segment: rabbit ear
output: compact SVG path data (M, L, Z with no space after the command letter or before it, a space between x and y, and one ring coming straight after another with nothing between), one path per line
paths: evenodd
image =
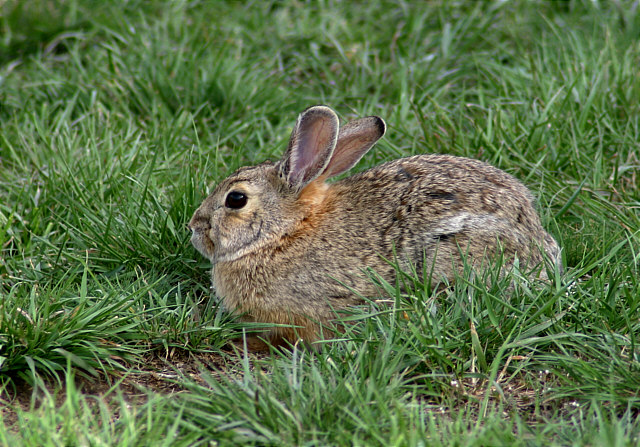
M331 177L342 173L348 170L356 164L360 159L384 134L386 130L386 124L380 117L374 116L368 116L348 123L340 129L336 146L331 159L323 174L323 177Z
M301 188L315 179L324 171L333 153L337 140L339 125L339 119L333 110L325 106L315 106L307 109L300 114L290 138L288 148L280 162L279 172L287 181L291 188Z

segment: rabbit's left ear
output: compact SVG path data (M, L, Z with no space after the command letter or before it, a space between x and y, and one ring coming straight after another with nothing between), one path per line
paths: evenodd
M321 175L327 166L335 148L339 129L339 119L333 110L325 106L315 106L307 109L300 114L290 138L288 148L279 163L279 172L291 188L300 189Z
M322 175L326 178L340 174L352 168L361 158L384 134L386 130L386 124L382 118L375 116L368 116L348 123L340 129L335 149L328 165Z

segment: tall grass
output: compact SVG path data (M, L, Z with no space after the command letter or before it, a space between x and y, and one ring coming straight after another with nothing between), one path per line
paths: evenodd
M36 389L32 407L2 412L0 443L34 445L258 444L263 445L636 445L639 436L640 206L640 85L638 81L640 21L636 2L331 2L105 2L38 0L0 3L0 380L7 409L24 380ZM464 273L453 289L436 294L416 272L404 272L405 292L394 284L380 284L385 293L348 313L344 336L313 353L295 347L260 358L220 350L231 339L250 329L225 313L210 296L208 264L190 245L186 222L213 185L239 166L280 157L297 113L318 102L334 107L344 120L372 113L386 118L388 134L353 170L362 170L386 160L419 153L445 153L482 159L520 178L536 195L544 225L562 245L565 273L552 272L551 284L532 284L510 275L491 282ZM206 363L200 353L215 353L228 362L228 368L204 364L197 378L185 373L176 383L186 391L176 396L150 393L143 402L129 402L115 379L148 372L147 358L179 350ZM74 384L81 375L87 381L109 378L116 384L106 396ZM498 279L499 264L484 273ZM45 388L43 379L59 385Z

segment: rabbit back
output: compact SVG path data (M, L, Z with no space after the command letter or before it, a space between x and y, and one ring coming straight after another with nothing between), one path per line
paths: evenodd
M542 262L544 255L559 266L559 249L556 242L542 227L532 195L526 187L512 176L482 161L446 155L419 155L389 162L343 180L335 185L345 199L340 202L346 204L345 215L352 213L369 222L368 228L378 228L376 245L383 247L387 256L396 253L405 264L412 264L421 272L424 261L431 263L426 266L436 280L444 278L452 279L464 256L477 263L500 254L508 261L518 257L523 263L532 267Z

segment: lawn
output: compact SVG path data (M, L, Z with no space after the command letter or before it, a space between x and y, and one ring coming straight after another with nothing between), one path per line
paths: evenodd
M637 1L363 2L312 2L5 0L0 7L0 445L55 446L82 445L506 445L639 445L640 437L640 10ZM355 172L398 157L424 153L452 154L484 160L516 176L534 192L543 224L562 246L564 273L552 272L549 284L533 283L492 266L477 276L465 270L450 289L433 291L421 272L401 272L399 284L379 284L384 293L349 311L340 338L313 352L297 346L267 354L245 353L235 340L258 329L228 316L210 293L209 263L189 244L188 220L216 183L241 166L281 157L298 112L314 104L330 105L344 121L374 113L387 120L387 135L354 167Z

